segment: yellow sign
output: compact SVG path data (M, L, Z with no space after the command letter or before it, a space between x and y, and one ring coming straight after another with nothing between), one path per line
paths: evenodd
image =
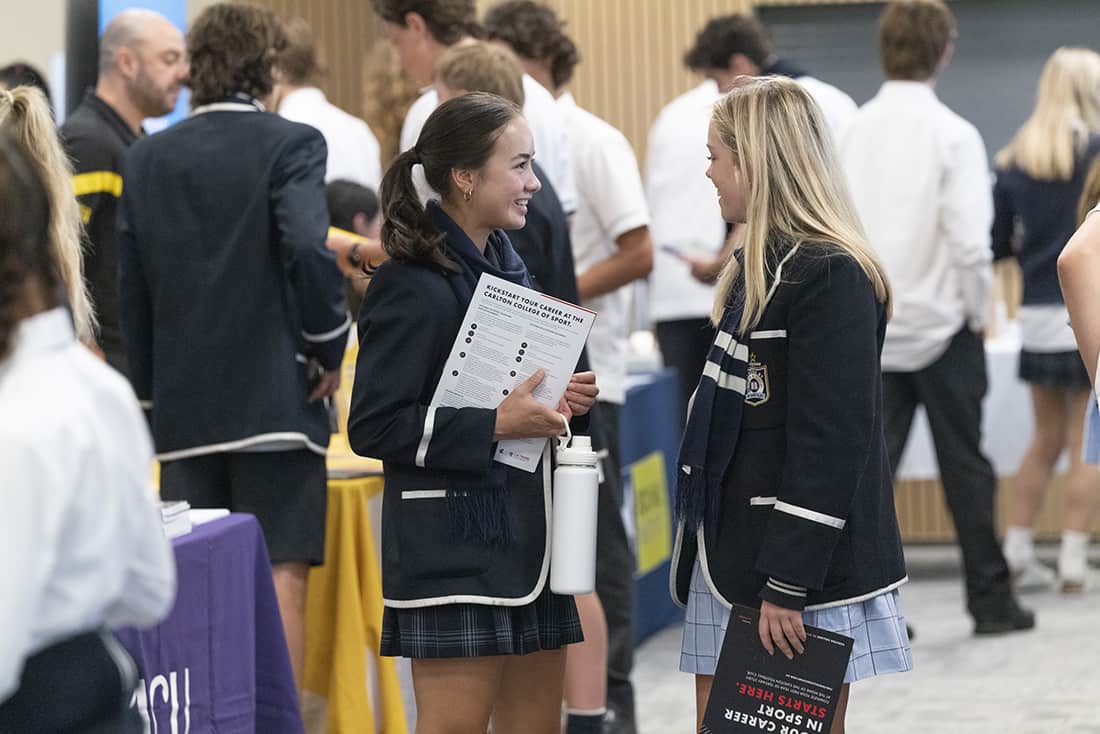
M671 554L671 521L666 473L663 452L656 451L636 462L630 467L636 527L637 559L637 573L643 575L653 570L669 559Z

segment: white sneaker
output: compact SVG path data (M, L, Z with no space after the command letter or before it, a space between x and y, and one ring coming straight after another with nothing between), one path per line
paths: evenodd
M1013 582L1016 589L1020 591L1033 591L1046 590L1054 587L1057 577L1054 571L1037 560L1032 560L1023 565L1012 570Z

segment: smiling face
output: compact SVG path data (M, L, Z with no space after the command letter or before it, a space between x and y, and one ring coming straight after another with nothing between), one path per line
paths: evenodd
M456 171L453 197L467 207L478 224L487 229L519 230L525 225L528 205L533 195L540 190L541 184L533 170L532 163L534 156L533 138L527 122L522 116L517 115L506 125L495 143L492 154L484 166L473 172ZM463 201L464 191L473 191L469 202Z
M737 156L721 140L715 122L709 125L707 146L710 162L706 174L711 180L717 191L722 216L727 222L742 223L746 221L747 212L748 188L743 178Z

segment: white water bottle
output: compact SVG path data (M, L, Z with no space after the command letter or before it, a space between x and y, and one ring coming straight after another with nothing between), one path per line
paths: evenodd
M596 553L598 493L598 455L592 449L590 436L573 436L571 447L563 439L557 451L558 465L553 474L553 500L550 587L553 592L564 595L591 593L594 589Z

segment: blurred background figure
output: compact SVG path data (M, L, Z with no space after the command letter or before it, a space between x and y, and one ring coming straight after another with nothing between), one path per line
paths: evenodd
M284 24L287 37L287 47L280 53L277 62L276 106L278 113L286 119L310 125L320 130L325 139L328 150L325 181L330 182L340 179L350 181L377 191L382 177L379 142L367 124L330 103L319 85L324 69L319 61L310 26L302 18L294 18Z
M739 76L779 75L793 78L808 91L821 108L835 140L856 111L855 102L843 91L814 77L796 63L777 55L768 30L758 18L749 14L731 14L711 19L698 33L684 57L685 66L705 76L707 81L673 101L661 111L650 132L645 185L653 219L653 231L657 249L650 284L650 311L664 363L680 371L682 415L686 415L686 404L697 384L714 333L708 317L713 299L712 284L740 239L736 228L723 224L707 180L700 177L705 168L705 156L696 160L684 151L703 148L712 103L729 90Z
M622 459L619 435L620 412L626 396L626 375L633 282L648 277L654 259L645 194L634 151L621 131L580 107L567 89L580 59L578 48L551 7L529 0L510 0L493 6L484 18L489 37L507 44L519 56L528 75L545 87L556 99L569 132L569 151L579 198L571 232L580 303L600 313L586 344L592 365L600 380L599 415L592 428L596 447L608 453L602 464L598 526L596 595L576 599L586 634L586 641L569 649L566 674L567 734L584 734L603 731L605 714L610 732L629 734L635 731L634 698L632 681L634 641L632 577L636 565L622 518Z
M1033 628L1034 614L1019 607L1012 590L1011 576L996 536L994 506L997 478L981 447L982 400L987 390L986 356L982 337L987 320L992 276L990 238L993 209L985 147L977 129L938 100L933 87L953 56L956 33L955 18L943 0L899 0L887 3L878 23L880 58L887 80L876 95L858 111L841 136L840 155L856 207L871 244L881 258L897 295L882 354L884 427L892 470L895 475L919 404L926 409L946 497L962 554L968 610L974 620L974 634L995 634Z
M396 49L405 73L419 85L431 85L433 66L447 48L480 37L484 33L477 20L475 0L372 0L376 12L382 20L386 36ZM550 93L527 74L523 76L524 116L530 123L534 137L536 154L558 196L567 215L572 215L576 208L576 190L562 115ZM434 88L427 87L409 109L402 128L400 146L403 152L414 145L427 118L440 101ZM417 184L424 200L431 193L421 175L417 175Z
M1019 361L1019 378L1029 385L1034 418L1034 435L1013 483L1003 550L1019 589L1048 587L1055 582L1055 573L1037 560L1033 540L1034 527L1058 459L1067 448L1070 466L1067 483L1063 529L1057 576L1063 591L1082 591L1086 579L1089 532L1100 498L1100 471L1083 462L1082 439L1086 410L1092 394L1089 376L1079 354L1057 277L1057 259L1078 222L1077 210L1087 172L1100 149L1100 54L1084 48L1060 48L1050 57L1040 78L1034 111L1010 143L996 156L997 178L994 190L995 217L992 230L994 258L1016 257L1023 273L1023 304L1018 313L1022 345Z
M142 134L143 119L161 116L173 110L189 70L182 34L169 20L154 11L131 9L121 13L108 24L100 40L98 79L95 89L88 91L82 103L68 117L60 130L75 168L72 185L80 205L81 216L87 232L85 272L98 318L97 342L110 365L124 374L130 374L119 322L119 260L115 229L117 203L123 189L122 171L125 152Z
M45 76L37 69L25 62L18 61L0 68L0 88L11 90L19 86L28 86L37 88L42 91L48 101L52 101L50 89Z
M281 23L271 11L244 4L218 3L202 12L188 31L193 109L189 118L135 144L126 157L126 185L119 200L118 227L122 322L135 390L149 408L161 471L161 496L166 500L186 500L195 508L226 508L255 515L263 531L295 681L300 681L304 659L304 618L309 566L323 563L327 496L325 456L332 427L325 401L338 389L350 324L335 256L324 247L329 223L323 183L326 148L320 131L262 111L273 89L273 62L285 44Z
M78 204L72 194L72 167L66 155L51 117L48 100L42 92L30 86L17 86L10 91L0 90L0 128L22 144L31 156L50 195L50 227L51 251L56 259L58 272L62 282L78 339L88 345L95 346L95 314L83 273L82 229Z
M376 42L363 61L364 88L363 93L363 110L364 118L379 141L381 162L384 170L400 152L400 135L407 111L411 105L420 95L420 88L403 72L400 60L395 48L389 41L382 39Z
M761 76L776 75L790 77L799 83L811 95L822 110L835 140L857 110L856 104L848 94L833 86L816 78L796 63L777 54L767 28L755 16L747 14L732 14L711 19L697 36L693 47L685 54L685 63L691 70L702 73L716 82L723 93L729 91L739 76Z
M705 147L713 105L722 96L717 83L709 77L690 90L672 100L660 112L649 130L645 171L645 188L651 221L650 228L655 246L653 269L649 279L649 314L664 364L678 372L680 424L686 420L688 402L698 382L715 335L710 319L715 279L727 255L726 242L730 231L722 218L713 186L705 175L708 165Z
M380 236L381 220L379 200L375 190L349 180L334 180L326 185L326 201L332 226L378 242ZM347 280L345 292L352 318L357 318L363 295L369 282L367 271L373 270L387 257L380 246L367 248L364 244L356 241L351 243L344 257L337 259Z
M175 567L149 480L152 448L146 425L130 385L77 343L69 315L60 306L61 283L56 265L53 191L38 173L41 165L5 132L0 132L0 347L0 502L0 581L7 597L0 607L0 732L142 732L140 716L129 705L138 676L133 662L107 629L127 625L150 626L168 615L175 595Z

